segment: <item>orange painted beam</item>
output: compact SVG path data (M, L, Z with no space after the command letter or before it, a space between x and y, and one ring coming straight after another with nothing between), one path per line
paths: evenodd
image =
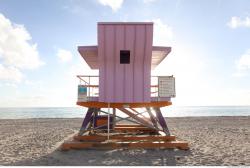
M145 136L112 136L111 139L116 139L124 141L171 141L175 140L175 136L153 136L147 135Z
M74 140L81 141L92 141L99 142L107 140L107 136L92 135L85 135L83 136L77 135L73 137Z
M110 108L135 108L152 107L162 107L172 105L172 102L166 101L156 101L158 102L153 102L131 103L110 103ZM76 104L80 106L87 107L105 108L108 108L108 103L102 102L92 101L90 102L77 102Z
M175 136L171 135L172 136L165 136L155 135L151 135L133 136L126 136L118 135L115 135L108 137L112 140L131 141L171 141L175 140ZM74 139L78 141L90 141L99 142L104 141L108 139L107 136L91 135L88 135L84 136L74 136Z
M117 124L116 127L145 127L142 125L136 124L138 125L134 124Z
M115 127L114 130L127 131L156 131L156 130L146 127Z
M63 150L76 149L82 149L91 148L93 145L93 143L85 143L74 141L68 141L64 142L61 146L62 151Z

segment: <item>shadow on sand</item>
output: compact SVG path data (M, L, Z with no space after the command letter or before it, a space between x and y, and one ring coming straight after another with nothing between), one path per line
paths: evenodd
M57 165L62 166L67 165L98 166L103 166L107 165L120 166L127 166L131 165L138 166L157 166L170 165L172 166L177 165L178 160L181 160L184 156L192 155L190 150L164 149L145 150L143 149L126 149L104 150L78 150L62 151L58 149L47 155L43 156L38 159L34 160L30 160L28 159L17 162L10 165L34 165L38 166L43 165Z

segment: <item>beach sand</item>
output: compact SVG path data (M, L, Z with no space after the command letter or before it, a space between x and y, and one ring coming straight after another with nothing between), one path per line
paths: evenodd
M246 165L250 166L250 117L187 117L185 118L167 118L169 128L172 134L176 135L177 139L189 141L190 146L190 150L186 151L181 150L159 149L152 150L136 149L131 150L126 149L108 150L79 150L61 151L57 149L64 139L77 132L81 123L81 119L27 119L5 120L0 120L0 165L156 165Z

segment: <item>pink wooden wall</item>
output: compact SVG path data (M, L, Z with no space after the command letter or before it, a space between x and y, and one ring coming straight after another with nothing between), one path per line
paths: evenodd
M100 77L99 82L99 102L121 102L125 103L134 102L150 102L150 79L152 50L153 30L153 23L98 23L98 49L99 73ZM130 50L130 64L120 64L120 50Z

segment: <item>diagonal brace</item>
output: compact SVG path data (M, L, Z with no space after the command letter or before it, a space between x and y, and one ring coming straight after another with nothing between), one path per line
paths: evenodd
M155 129L157 128L153 128L155 127L149 123L149 122L144 120L144 119L139 117L128 110L124 108L118 108L118 109L126 114L131 117L135 119L141 123L143 125L150 128Z

